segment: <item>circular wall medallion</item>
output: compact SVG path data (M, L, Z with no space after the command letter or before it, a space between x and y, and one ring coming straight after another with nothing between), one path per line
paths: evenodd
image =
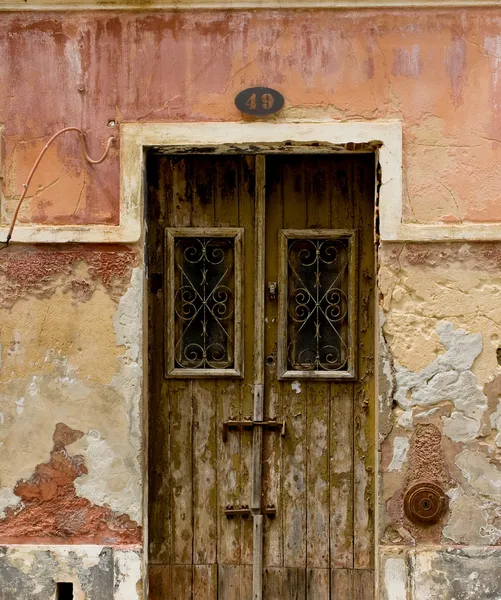
M420 525L431 525L437 523L443 515L447 507L447 498L444 491L438 484L430 482L419 482L410 486L406 492L404 498L404 508L407 518L414 523Z

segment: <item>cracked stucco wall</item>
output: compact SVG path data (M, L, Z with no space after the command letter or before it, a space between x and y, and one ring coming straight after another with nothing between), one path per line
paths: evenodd
M260 82L277 88L286 98L279 119L358 121L381 119L401 119L404 133L404 214L406 221L418 223L456 223L501 221L501 205L498 201L501 175L497 166L501 159L501 34L497 9L461 9L419 10L212 11L132 11L2 14L0 25L0 118L4 159L2 216L8 221L22 185L36 156L52 133L72 124L87 130L91 156L99 155L110 133L120 134L107 123L181 121L240 121L242 117L234 104L235 94ZM119 144L111 150L110 159L97 168L83 161L77 137L63 136L47 153L43 168L37 172L20 216L23 221L50 224L119 223Z
M72 581L76 600L129 599L142 597L141 553L143 512L142 505L142 318L143 274L137 250L128 247L65 246L55 247L11 247L0 256L0 331L1 355L0 388L0 598L7 600L22 598L53 598L56 581Z
M381 248L379 282L381 290L383 365L389 392L380 397L381 429L380 548L382 595L386 600L411 600L441 598L464 600L475 598L496 599L501 597L501 581L498 576L500 561L496 548L501 542L501 453L500 433L501 369L498 359L501 342L501 244L386 244ZM423 479L440 484L448 496L448 511L437 525L421 527L409 521L404 512L403 495L410 484Z

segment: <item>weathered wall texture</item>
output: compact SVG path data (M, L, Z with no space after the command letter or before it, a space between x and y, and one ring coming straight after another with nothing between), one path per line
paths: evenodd
M501 244L459 244L386 245L381 251L380 288L383 295L382 320L383 367L392 393L381 398L381 465L382 471L380 529L383 563L382 578L388 585L387 600L406 600L403 581L412 580L412 599L448 597L460 600L471 598L498 598L501 592L498 552L480 547L501 545L501 371L499 364L501 337ZM408 486L421 479L439 483L447 493L449 509L441 522L434 526L416 527L406 519L403 508L403 495ZM471 550L437 550L432 546L441 545L455 547L477 547ZM401 546L401 556L393 554ZM421 551L424 544L433 547Z
M240 121L232 100L237 91L251 85L270 85L282 91L287 103L279 118L342 120L402 119L404 130L404 215L409 222L501 222L501 17L498 10L446 10L266 12L2 14L0 21L0 122L3 126L1 216L7 223L26 175L48 137L61 127L75 125L87 131L91 152L98 155L111 132L109 121ZM141 598L140 546L142 537L141 394L142 380L142 247L70 246L15 246L0 252L0 544L7 545L0 558L1 599L51 597L57 578L70 577L81 600ZM380 423L381 463L379 518L381 599L390 600L500 598L501 490L501 327L501 244L459 244L385 245L380 249L381 331ZM117 147L98 168L84 163L76 138L69 134L52 146L34 179L20 221L50 224L119 223L119 156ZM412 525L403 514L403 494L413 480L430 478L446 489L450 507L440 524L424 529Z
M0 24L0 121L4 126L4 190L7 216L32 163L49 134L66 125L82 126L88 133L91 148L97 155L109 134L108 120L124 121L199 120L238 120L242 118L232 102L236 92L252 84L270 84L282 91L287 101L282 117L363 120L381 118L401 118L404 123L405 155L405 216L412 222L501 221L501 205L498 201L501 175L496 166L501 158L501 17L496 9L436 11L348 11L172 13L3 14ZM21 219L43 223L118 223L118 166L116 148L111 159L99 168L83 164L76 136L69 136L50 149L44 168L36 175Z
M142 372L141 314L142 272L137 251L124 247L73 246L36 248L19 246L3 252L0 258L0 343L1 355L0 390L0 544L95 544L139 548L142 537L142 485L140 407ZM54 578L59 577L51 551L40 559L25 550L13 554L8 550L0 561L1 598L5 599L25 597L49 598L46 586L54 586ZM85 572L92 566L79 546L73 551L71 573L76 576L79 563ZM103 588L103 596L97 596L89 582L87 592L82 580L83 599L110 598L111 588ZM45 581L28 596L19 596L32 588L26 582L37 573ZM23 571L23 577L13 574L11 581L9 574L14 567ZM113 568L106 567L113 582ZM111 549L102 551L111 558Z

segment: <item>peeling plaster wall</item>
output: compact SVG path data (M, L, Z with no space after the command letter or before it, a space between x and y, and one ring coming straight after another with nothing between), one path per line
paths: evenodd
M497 244L459 244L426 244L386 245L381 248L379 280L383 313L382 338L384 368L389 384L390 395L380 398L381 422L386 425L381 434L380 544L384 566L381 570L382 597L391 600L447 598L453 600L501 598L500 557L495 547L501 543L501 461L499 408L501 397L501 368L498 361L501 338L501 270L501 246ZM407 520L403 507L403 496L408 486L421 479L441 484L448 497L448 509L442 520L435 526L419 527Z
M501 101L501 18L495 9L422 10L190 12L3 13L0 22L0 74L1 174L0 218L7 223L31 165L51 134L63 126L78 125L87 131L91 155L101 154L112 121L240 121L232 99L242 88L261 84L279 88L287 102L278 119L357 121L390 118L402 120L404 133L404 212L409 223L501 222ZM141 548L143 519L142 440L142 248L106 245L14 246L0 253L0 545L0 598L52 598L58 577L74 581L77 600L134 600L142 598ZM379 598L386 600L464 600L501 598L501 417L501 244L451 244L385 244L379 248L380 325L379 418L377 437L380 452L378 540ZM50 148L34 178L20 216L21 222L51 224L119 223L119 143L100 167L85 164L76 137L66 136ZM406 488L420 478L440 484L448 495L448 511L436 526L422 528L410 523L402 505Z
M30 598L30 600L52 600L55 596L57 582L73 583L73 600L108 600L112 598L119 600L142 599L143 595L139 585L141 561L140 552L132 550L125 551L96 545L72 547L68 546L31 546L23 545L0 549L0 571L2 575L2 583L1 594L2 600L17 600L21 598Z
M59 247L13 247L0 255L0 338L1 342L0 401L0 544L7 544L0 556L0 597L4 600L27 597L45 599L53 598L56 577L69 577L75 584L76 600L124 599L141 597L142 492L142 435L140 417L142 402L142 319L143 271L137 250L124 247L70 246ZM60 544L71 544L71 550L58 549Z

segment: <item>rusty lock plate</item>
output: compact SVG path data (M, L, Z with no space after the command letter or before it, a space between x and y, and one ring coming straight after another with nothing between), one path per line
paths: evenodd
M447 508L447 497L441 486L433 482L422 482L415 483L408 488L404 496L404 510L407 517L410 521L417 525L431 525L436 523L441 519Z

